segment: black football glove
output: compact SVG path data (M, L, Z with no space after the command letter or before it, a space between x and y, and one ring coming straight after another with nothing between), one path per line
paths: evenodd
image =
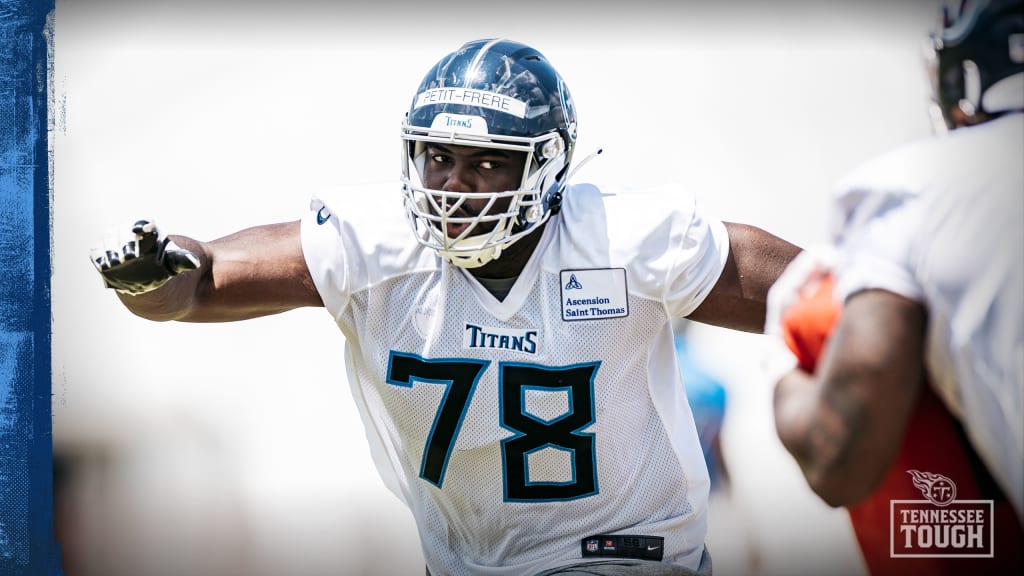
M92 262L103 278L106 287L128 294L139 294L157 289L179 273L199 268L201 262L192 252L181 248L167 237L161 234L153 221L140 219L131 227L131 234L123 233L108 234L102 246L93 248L90 255Z

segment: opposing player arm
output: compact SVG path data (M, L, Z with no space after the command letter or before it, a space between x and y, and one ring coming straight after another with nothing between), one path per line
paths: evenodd
M800 252L800 248L759 228L747 225L725 222L729 237L729 254L723 271L714 287L698 308L687 317L691 320L737 330L760 333L764 330L767 294L768 290L792 259Z
M216 240L205 242L182 236L169 237L177 246L193 253L200 260L198 269L179 273L157 289L134 295L118 292L118 296L127 308L135 314L148 319L160 321L219 322L248 319L277 313L300 307L323 305L306 265L300 242L300 223L296 221L249 228Z
M798 369L783 376L775 390L774 411L779 438L801 467L810 487L831 506L853 505L871 493L884 476L897 452L924 376L922 356L926 312L920 304L887 291L867 290L852 295L846 302L842 318L830 340L814 376Z

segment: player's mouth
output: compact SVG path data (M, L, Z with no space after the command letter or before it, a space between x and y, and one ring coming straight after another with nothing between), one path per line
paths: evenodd
M446 224L446 234L448 237L453 239L456 238L466 230L471 225L468 223L450 223L450 222Z
M475 222L472 215L465 210L463 205L458 206L453 210L451 206L446 205L445 209L449 211L444 223L446 234L449 238L453 239L457 238L467 230L473 226Z

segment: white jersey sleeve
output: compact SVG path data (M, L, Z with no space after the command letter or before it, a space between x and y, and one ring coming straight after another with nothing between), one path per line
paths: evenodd
M864 223L856 240L848 243L840 254L838 268L841 272L838 276L838 295L843 301L856 292L872 289L883 289L917 301L923 300L923 294L910 266L910 237L914 233L919 213L916 202L909 200L899 206L892 208Z
M829 222L832 240L837 249L838 260L836 266L838 273L837 296L844 300L853 293L869 289L883 289L914 299L921 299L920 291L910 271L907 252L917 213L913 206L931 178L931 168L935 145L931 139L905 145L865 163L838 182L835 189Z
M571 252L559 257L586 258L592 266L605 266L612 261L623 263L629 273L630 291L664 301L672 317L686 317L700 305L718 280L729 254L728 233L722 221L702 213L693 194L679 186L670 184L654 188L611 190L588 185L575 185L565 196L566 207L562 229L565 236L560 243L562 249Z
M402 198L394 183L377 183L361 186L337 187L323 190L314 195L301 223L301 237L305 258L315 284L329 310L336 319L346 307L351 293L394 274L434 266L433 253L425 251L415 242L402 205Z

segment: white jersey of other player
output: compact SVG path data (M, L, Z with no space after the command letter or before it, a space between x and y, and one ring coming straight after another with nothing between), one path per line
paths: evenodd
M346 198L315 198L302 222L302 245L310 272L326 306L345 335L348 376L380 474L413 512L432 574L485 574L518 576L581 561L581 539L596 534L638 534L664 537L664 560L697 569L704 546L709 479L676 361L670 319L691 314L715 285L729 253L725 225L698 213L693 197L672 186L645 192L614 193L591 185L574 185L565 191L561 211L550 220L537 249L504 301L497 300L465 270L448 264L413 239L396 188L367 189ZM354 197L375 207L352 221Z
M842 214L851 215L859 198L906 199L876 210L862 237L847 239L838 287L843 297L863 289L882 288L924 303L928 310L926 361L931 382L952 412L963 422L970 441L1012 502L1019 516L1024 516L1024 282L1024 114L1015 113L969 128L960 128L945 135L905 147L868 164L843 182L837 204ZM839 218L839 230L858 218Z

